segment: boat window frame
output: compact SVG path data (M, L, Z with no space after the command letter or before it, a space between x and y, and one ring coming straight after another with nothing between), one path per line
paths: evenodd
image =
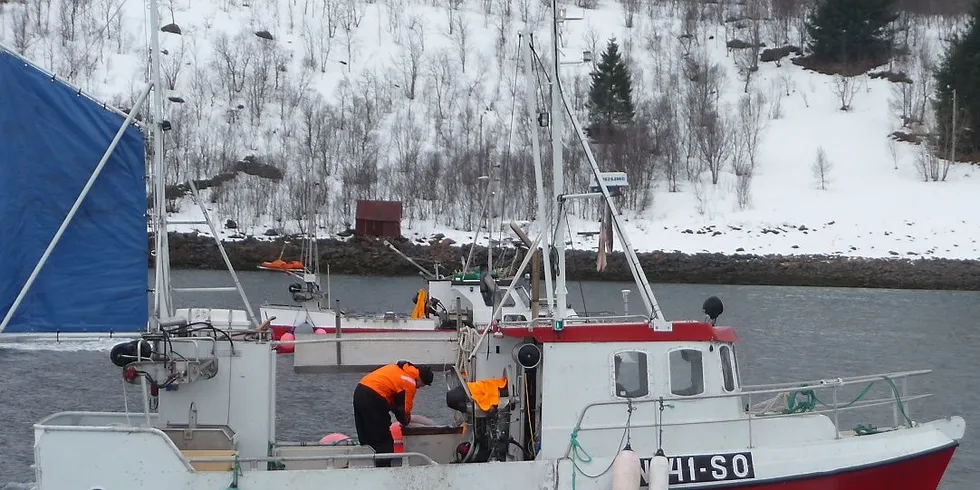
M735 375L736 385L741 388L740 368L740 364L739 366L737 351L735 343L731 343L726 345L730 347L732 354L732 358L735 371Z
M634 348L622 349L612 352L609 358L610 385L610 392L613 398L617 399L630 400L649 398L653 392L651 388L652 378L652 374L651 370L653 362L653 357L648 351ZM631 395L621 395L617 389L618 373L616 361L622 354L633 353L638 355L638 363L641 367L635 372L641 377L638 388L643 388L642 394Z
M723 387L724 391L729 392L735 392L739 385L736 372L736 364L734 358L734 352L732 348L729 344L723 344L718 347L718 351L721 364Z
M704 395L706 391L704 371L705 351L699 347L689 346L684 346L670 349L666 353L665 359L667 366L667 380L669 392L674 396L683 397L695 397ZM695 393L676 392L673 383L673 354L682 352L683 351L696 351L700 356L700 389ZM693 363L688 362L689 365L693 366ZM694 381L693 376L691 376L691 381ZM690 388L694 389L693 383Z

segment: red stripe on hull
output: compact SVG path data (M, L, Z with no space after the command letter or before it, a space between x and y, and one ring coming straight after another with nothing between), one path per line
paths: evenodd
M645 323L618 323L567 325L560 332L548 327L537 327L529 332L527 328L508 326L500 328L503 334L512 337L532 337L539 343L570 342L674 342L694 341L735 343L738 338L731 327L716 327L707 322L683 321L672 322L673 329L669 332L657 331Z
M786 479L754 484L749 482L714 486L704 488L736 488L740 490L936 490L956 448L954 445L929 453L909 458L862 467L837 473L806 476L802 476L797 479Z

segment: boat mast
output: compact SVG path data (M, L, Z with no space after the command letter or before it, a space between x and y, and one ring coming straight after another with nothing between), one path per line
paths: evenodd
M150 114L152 147L152 164L151 168L154 202L153 220L155 231L155 261L155 279L153 315L156 319L169 318L174 314L171 289L170 268L165 189L165 170L163 160L163 139L162 135L163 105L160 65L159 21L158 0L149 0L150 14L150 73L152 88L152 97Z
M565 278L565 237L567 233L567 222L565 210L559 205L561 197L564 193L563 160L563 150L562 141L564 112L562 106L561 86L559 78L560 55L559 50L560 43L559 36L559 15L558 0L552 0L553 14L553 43L554 69L551 88L551 119L553 162L553 199L552 204L555 216L554 241L558 257L558 273L556 277L555 290L556 305L554 319L559 322L565 319L567 303L567 290Z
M533 73L533 40L529 32L524 58L527 80L526 84L527 90L527 106L529 123L531 130L532 155L537 197L537 220L541 236L540 244L545 274L545 297L549 316L553 316L551 261L550 253L551 235L546 217L545 198L545 193L543 181L543 170L540 159L540 147L538 129L538 122L535 117L538 113L537 98L537 82ZM537 281L539 277L536 269L532 280ZM535 249L529 249L528 254L537 253ZM538 297L533 301L539 301Z

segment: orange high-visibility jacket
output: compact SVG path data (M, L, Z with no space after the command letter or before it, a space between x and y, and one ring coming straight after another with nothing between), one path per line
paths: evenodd
M405 361L400 361L396 364L386 365L368 374L361 379L360 383L382 396L388 403L391 410L402 425L409 425L414 401L417 390L416 381L420 382L420 373L417 367Z

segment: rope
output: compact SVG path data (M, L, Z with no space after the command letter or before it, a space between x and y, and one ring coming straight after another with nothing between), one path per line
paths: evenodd
M873 380L852 400L844 404L831 405L820 400L813 389L798 390L792 391L787 394L782 393L767 403L766 412L774 406L773 402L785 396L786 400L786 408L776 411L776 414L798 414L813 411L819 405L827 408L838 409L848 408L866 396L874 385L877 380ZM880 376L889 384L897 406L905 421L907 427L913 427L914 423L907 413L900 393L894 381L889 376ZM866 425L860 424L853 429L857 435L867 435L883 432L872 425ZM766 413L759 413L760 416L771 415Z
M241 474L241 468L238 455L236 454L234 458L233 467L233 476L232 481L228 488L228 490L238 489L239 487L238 481Z
M578 441L578 434L580 427L577 425L572 431L570 436L571 454L570 459L572 463L572 478L571 489L576 490L576 484L577 474L581 473L586 477L590 479L596 479L601 477L610 471L615 461L615 457L611 458L608 466L600 473L593 475L586 473L578 464L578 462L589 463L593 461L591 456ZM628 413L623 435L618 447L623 447L624 441L627 440L630 429L630 424L632 413L634 409L631 403L628 404Z
M459 348L456 363L456 367L465 380L468 374L465 367L467 357L472 353L475 348L480 336L476 330L465 326L463 329L459 330L458 343ZM486 327L491 329L491 326Z

